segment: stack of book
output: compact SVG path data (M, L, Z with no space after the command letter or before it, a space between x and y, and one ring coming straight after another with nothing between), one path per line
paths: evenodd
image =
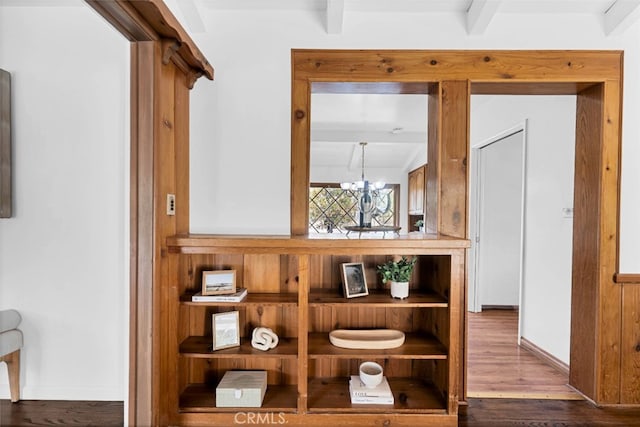
M192 302L241 302L247 295L247 288L238 288L236 293L230 294L208 295L202 295L202 292L198 292L192 296Z
M349 387L352 404L394 404L394 398L386 377L384 377L381 383L374 388L367 387L360 381L360 377L356 375L352 375L350 380Z

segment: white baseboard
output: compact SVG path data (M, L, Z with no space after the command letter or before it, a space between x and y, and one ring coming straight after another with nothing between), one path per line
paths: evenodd
M23 386L20 391L20 396L21 400L72 400L95 401L124 401L125 395L123 388L113 387L52 387L30 386ZM0 399L10 399L10 393L8 384L0 384Z
M554 368L564 374L568 376L569 374L569 365L565 363L549 353L539 347L525 338L521 336L520 346L524 349L530 352L540 359L546 364Z

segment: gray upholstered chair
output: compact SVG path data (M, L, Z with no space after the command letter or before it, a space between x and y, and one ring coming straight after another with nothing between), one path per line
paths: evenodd
M21 321L21 315L15 310L2 310L0 313L0 362L6 362L8 369L10 393L12 402L17 402L20 398L20 350L23 345L23 333L17 328Z

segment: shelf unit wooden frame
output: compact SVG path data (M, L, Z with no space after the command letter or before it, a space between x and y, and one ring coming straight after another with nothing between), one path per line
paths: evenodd
M264 416L278 412L289 425L321 425L329 420L362 423L384 422L393 418L393 425L435 425L457 425L457 379L459 358L460 303L464 285L464 260L469 241L436 236L420 239L410 237L380 240L362 239L312 239L283 236L216 236L178 235L167 239L168 262L175 273L172 297L163 304L178 321L165 333L175 347L165 354L177 387L170 389L168 423L182 425L205 425L230 423L240 408L215 408L215 385L227 369L266 369L268 373L268 390L262 407L249 409ZM373 359L382 364L396 396L395 405L351 405L348 392L348 375L356 375L359 362ZM406 334L405 344L399 348L384 350L354 350L337 348L330 344L327 332L338 327L402 329ZM216 303L192 303L189 296L199 289L200 270L217 268L236 268L239 283L250 291L243 302ZM401 301L393 299L376 276L375 266L392 256L417 255L410 298ZM241 313L241 346L212 352L207 324L210 313L238 309ZM344 262L363 262L372 293L365 297L347 299L341 296L340 266ZM248 342L252 329L258 326L272 327L281 338L281 345L265 353L252 348Z
M469 180L468 172L470 96L474 94L577 95L573 226L571 360L570 384L598 404L640 404L640 343L640 321L635 307L640 299L640 288L631 283L614 283L614 276L618 268L620 163L623 66L623 51L571 50L554 51L548 50L439 50L429 51L407 50L324 50L292 49L291 156L291 234L306 235L311 114L310 101L311 93L419 93L428 95L428 151L426 231L462 238L469 238L468 198ZM461 341L460 394L464 398L466 391L465 338ZM460 324L465 325L464 312Z

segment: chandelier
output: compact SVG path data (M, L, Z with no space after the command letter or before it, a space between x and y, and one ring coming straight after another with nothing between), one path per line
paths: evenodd
M358 200L359 222L359 226L365 228L370 228L372 225L372 218L384 214L390 210L390 196L388 192L384 193L380 191L385 187L385 183L382 181L371 182L365 178L365 148L368 142L359 142L362 151L361 164L361 180L353 182L342 182L340 185L343 190L350 190L356 193Z

